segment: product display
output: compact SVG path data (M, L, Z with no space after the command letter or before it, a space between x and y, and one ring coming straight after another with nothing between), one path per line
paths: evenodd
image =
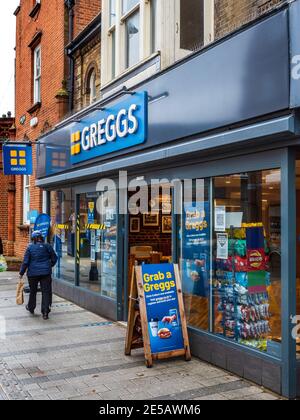
M227 231L230 238L229 245L228 260L215 259L215 270L216 276L215 289L215 294L218 298L217 310L220 315L220 326L224 336L234 339L240 343L263 351L267 351L267 338L271 332L270 323L270 306L267 288L270 284L270 274L267 270L269 261L269 249L266 241L264 237L264 230L262 224L256 224L246 225L244 224L241 229L231 229Z

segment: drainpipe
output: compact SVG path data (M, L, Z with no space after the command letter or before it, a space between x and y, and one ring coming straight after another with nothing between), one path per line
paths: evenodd
M73 101L74 79L74 60L72 56L69 56L69 81L68 85L69 97L69 112L71 112L73 108ZM74 10L75 0L65 0L65 3L69 11L68 23L69 29L68 43L72 42L74 33Z

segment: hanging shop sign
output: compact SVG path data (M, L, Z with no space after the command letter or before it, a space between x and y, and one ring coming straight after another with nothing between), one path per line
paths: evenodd
M32 175L33 171L32 156L32 149L31 145L27 144L16 144L11 143L3 145L3 167L4 175Z
M132 349L144 346L146 363L147 367L151 367L154 360L164 359L179 356L184 356L188 362L191 358L186 321L183 302L183 297L179 272L178 265L166 264L136 266L132 278L128 325L125 354L130 355ZM135 303L139 301L138 307ZM141 334L137 334L139 330Z
M51 223L51 218L46 214L40 214L36 219L34 227L35 232L36 231L41 231L43 238L47 238L49 231Z
M93 113L89 116L83 118L82 122L74 124L71 130L71 163L75 164L114 152L141 144L147 140L148 118L148 97L146 92L139 92L131 95L129 99L111 107Z

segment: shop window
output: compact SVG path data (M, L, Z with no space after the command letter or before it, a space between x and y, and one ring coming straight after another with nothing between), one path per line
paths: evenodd
M193 182L190 186L185 186L184 191L181 227L180 258L180 267L183 285L184 301L188 325L203 330L209 330L210 283L210 235L211 223L210 212L209 189L209 180L198 180Z
M80 242L79 246L80 252L80 286L100 294L105 297L116 300L117 286L117 211L115 203L112 207L107 206L107 202L103 195L95 193L80 194ZM109 202L115 202L110 199Z
M271 170L213 178L213 203L215 218L213 238L213 257L214 273L212 285L212 322L215 333L249 347L280 357L281 328L281 170Z
M296 160L296 206L297 204L296 211L296 222L297 244L296 250L297 254L297 267L296 265L297 273L297 284L296 307L297 305L296 312L297 316L300 316L300 160ZM297 358L299 358L300 360L300 337L298 337L297 340Z
M75 202L75 195L73 189L64 189L60 191L51 192L51 196L50 205L52 225L51 241L58 256L58 262L54 269L54 274L57 279L67 281L74 284L75 282L75 249L76 227Z
M190 327L210 332L251 348L280 357L281 353L281 170L267 170L213 178L209 180L195 180L192 184L183 186L183 206L180 226L179 259L187 320Z

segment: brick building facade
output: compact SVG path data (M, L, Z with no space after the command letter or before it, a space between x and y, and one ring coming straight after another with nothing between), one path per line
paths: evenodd
M100 98L100 84L101 80L100 65L101 26L101 14L98 14L91 22L91 23L82 30L67 47L68 54L74 62L74 78L73 99L74 111L76 112L87 106L88 106Z
M36 142L40 136L50 130L71 110L67 82L70 78L70 64L65 52L65 46L99 13L101 1L97 0L79 0L73 1L55 0L38 3L31 0L21 0L19 7L15 10L16 22L16 107L15 111L16 119L16 140L30 140L33 144L33 159L34 169L36 165ZM17 177L16 182L15 249L14 249L16 257L22 257L29 240L28 210L46 211L45 202L42 190L35 187L35 174L28 179Z
M36 150L35 143L41 135L52 129L68 113L80 110L100 98L101 65L100 60L100 15L102 0L54 0L50 2L37 3L31 0L21 0L20 5L15 12L17 29L16 44L16 140L29 140L33 141L34 168L36 164ZM258 0L251 2L244 0L235 1L231 0L215 0L215 14L214 19L215 39L221 38L280 4L284 0ZM14 250L16 256L21 257L28 242L29 227L24 209L24 180L21 176L16 181L15 245ZM28 185L30 199L29 210L37 210L41 212L45 209L42 190L35 187L35 178L33 174ZM35 51L40 45L40 100L35 101L35 76L34 72L35 62ZM94 84L95 89L92 96L91 88ZM66 45L68 51L66 55Z
M15 121L8 112L8 115L3 115L0 119L0 192L2 205L0 207L0 237L2 241L4 250L4 255L9 256L14 256L14 240L15 228L14 230L15 222L15 176L3 176L2 147L3 142L8 140L11 141L15 139Z
M219 39L246 24L256 19L284 2L284 0L257 0L253 1L245 0L215 0L215 38Z

